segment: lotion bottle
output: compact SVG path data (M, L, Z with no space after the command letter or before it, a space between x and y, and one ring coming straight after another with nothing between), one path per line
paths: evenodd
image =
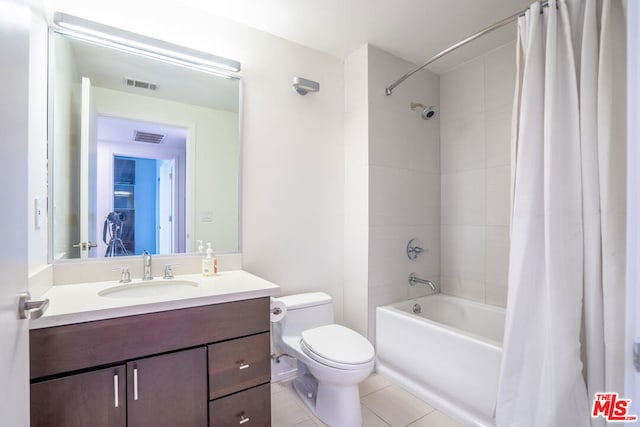
M215 276L217 273L217 259L213 255L213 251L211 245L211 243L207 243L206 257L202 261L202 272L203 276Z

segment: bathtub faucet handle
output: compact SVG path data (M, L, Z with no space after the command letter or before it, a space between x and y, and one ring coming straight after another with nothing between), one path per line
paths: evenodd
M417 238L413 238L408 242L406 250L407 255L409 259L413 261L417 259L419 254L425 252L424 246L422 242Z

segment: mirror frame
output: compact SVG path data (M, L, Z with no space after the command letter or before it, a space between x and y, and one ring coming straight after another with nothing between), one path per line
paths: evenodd
M54 87L53 82L56 74L55 49L55 34L83 39L74 33L53 24L48 28L48 68L47 77L48 81L47 96L47 154L48 158L47 173L47 240L47 259L49 264L58 263L68 263L103 261L111 258L97 256L89 258L74 258L54 259L54 237L53 210L55 189L54 184L54 115ZM237 241L236 250L216 250L214 254L234 254L242 252L242 175L243 141L243 102L244 96L243 79L239 74L226 71L207 70L196 67L186 66L206 73L236 80L238 84L238 103L237 142L238 146L237 171ZM165 42L115 28L96 23L100 28L113 29L120 38L123 34L133 36L125 40L141 39L151 42L155 42L164 49L168 46L193 52L198 53L199 51ZM184 252L167 254L156 254L160 256L182 256L195 254L195 249L190 250L189 244L194 245L196 241L189 234L188 224L185 231L185 240L188 242ZM195 220L195 213L189 212L189 203L185 201L186 223L187 225L190 217ZM196 160L191 156L187 155L186 162L187 169L186 176L190 174L189 169ZM137 48L133 48L128 52L145 58L151 56L140 52ZM115 48L107 43L93 40L86 41L107 48ZM131 260L135 255L119 257L124 260ZM168 57L176 66L184 66ZM154 54L155 59L159 60L162 55ZM203 52L199 52L205 55L216 56ZM238 62L238 71L241 64ZM227 60L233 62L237 61Z

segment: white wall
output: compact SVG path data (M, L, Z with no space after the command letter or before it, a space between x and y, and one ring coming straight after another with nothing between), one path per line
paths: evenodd
M243 154L242 177L242 247L244 268L281 286L284 294L310 290L324 290L333 296L337 319L342 320L343 249L343 62L338 59L255 30L184 7L180 8L159 2L150 7L121 0L100 4L75 0L50 0L51 10L58 10L149 36L235 59L241 62L244 89L242 127ZM294 75L320 81L320 92L302 97L294 92L291 85ZM45 239L34 244L47 245Z
M506 306L509 235L509 191L511 114L515 84L515 41L501 47L441 75L441 160L442 182L441 233L441 282L442 292L496 305Z

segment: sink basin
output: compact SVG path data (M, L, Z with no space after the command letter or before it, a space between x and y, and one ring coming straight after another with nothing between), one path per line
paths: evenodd
M141 282L130 284L124 284L111 287L98 292L99 296L114 298L139 298L163 296L182 295L186 292L199 286L196 282L184 280L168 280L156 281Z

